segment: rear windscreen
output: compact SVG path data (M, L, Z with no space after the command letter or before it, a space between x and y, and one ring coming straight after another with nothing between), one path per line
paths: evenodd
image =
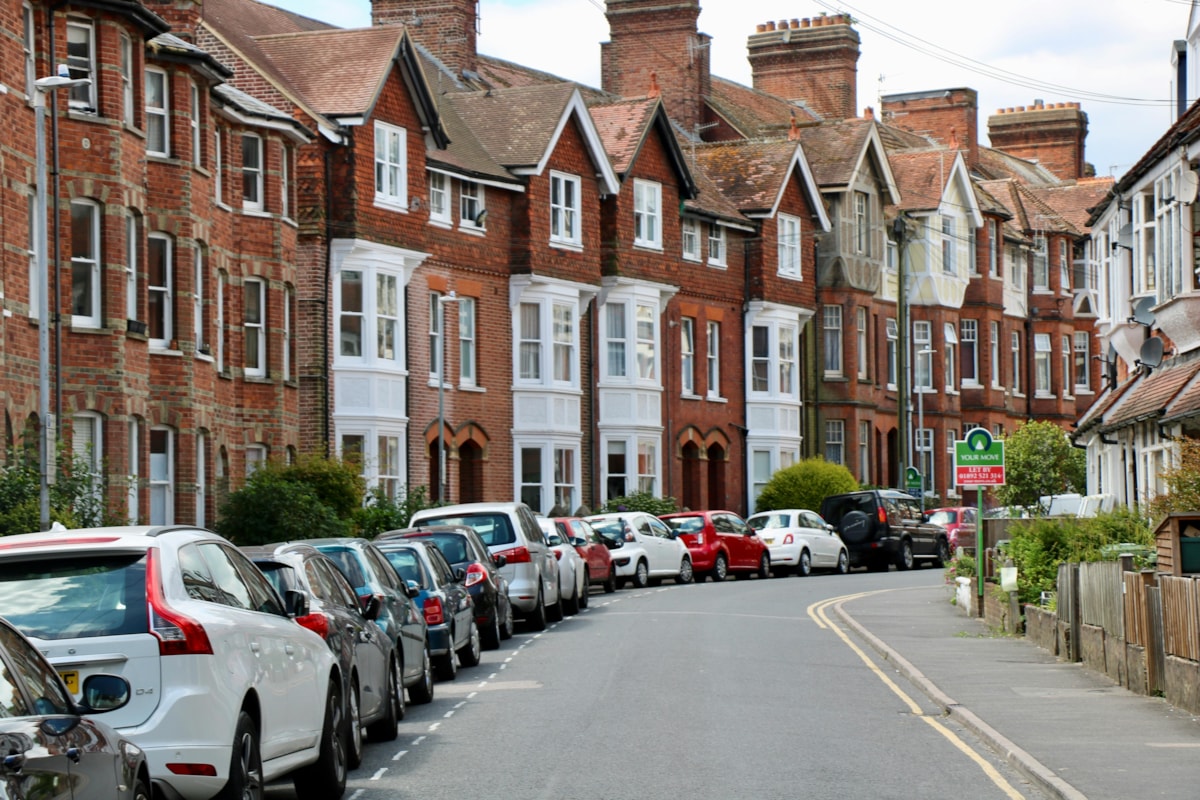
M492 546L516 543L517 539L508 515L499 513L478 513L480 514L454 515L422 519L417 523L418 527L434 525L462 525L474 529L486 545Z
M466 542L463 536L455 534L434 534L430 537L449 563L456 566L472 560L468 552Z
M0 609L6 618L28 636L49 640L149 633L146 591L145 558L141 553L117 556L91 556L84 558L6 562L0 563Z
M699 517L680 517L676 518L667 518L663 520L667 525L679 533L688 534L702 532L705 524L703 518Z

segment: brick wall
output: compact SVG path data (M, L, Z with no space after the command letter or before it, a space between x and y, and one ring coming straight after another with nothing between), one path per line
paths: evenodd
M1088 119L1077 102L1052 103L1048 105L1036 99L1031 106L1000 109L988 119L988 132L991 146L1015 156L1039 162L1062 181L1085 177L1088 173L1085 154Z
M884 120L888 123L920 135L926 136L946 147L962 150L968 168L973 168L978 162L978 100L976 91L969 87L883 96L881 108Z
M748 56L752 70L754 88L789 100L800 101L825 119L836 120L857 117L856 73L859 54L859 37L846 14L763 23L748 40Z

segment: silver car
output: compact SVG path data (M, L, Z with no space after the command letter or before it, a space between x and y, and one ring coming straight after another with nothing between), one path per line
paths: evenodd
M504 556L505 564L500 571L509 584L509 596L514 612L528 621L534 630L545 630L547 620L560 621L563 617L563 609L560 596L558 566L554 551L549 547L535 516L527 505L518 502L461 504L420 510L411 517L410 526L420 528L436 525L464 525L475 530L494 556Z

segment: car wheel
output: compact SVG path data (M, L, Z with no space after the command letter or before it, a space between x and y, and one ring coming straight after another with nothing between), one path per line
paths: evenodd
M770 577L771 570L770 565L770 556L765 552L761 554L758 572L758 578L765 579Z
M404 715L404 697L398 681L398 673L394 659L389 667L387 694L387 709L384 717L370 725L367 730L368 738L372 741L391 741L397 738L398 733L397 728L399 721Z
M319 755L316 762L297 771L293 780L294 789L299 800L324 800L343 796L348 770L345 736L344 704L339 687L334 681L330 686L327 698L325 721L319 748Z
M253 720L247 712L243 711L239 715L234 735L229 777L228 781L218 796L219 800L264 800L263 775L258 731Z
M511 639L514 634L515 627L514 618L511 602L505 601L505 611L504 620L501 629L500 635L502 640L506 640Z
M152 795L147 780L140 776L136 779L133 790L132 800L151 800Z
M911 542L904 540L901 544L900 550L897 555L896 562L897 569L902 571L911 570L914 562Z
M795 569L796 576L805 577L811 575L811 556L808 550L802 550Z
M694 571L690 557L684 556L681 561L681 567L676 579L676 584L690 584L694 582Z
M614 593L618 587L618 580L616 574L616 570L615 566L610 566L608 577L603 584L603 589L605 593Z
M481 656L481 640L477 625L472 619L468 640L468 644L458 652L458 659L461 665L465 667L473 667L479 664Z
M649 574L648 565L645 560L639 560L636 566L633 582L635 588L642 589L646 588L649 584Z
M444 681L452 681L456 679L458 671L458 659L456 651L451 649L446 653L436 657L434 666L436 670L438 679ZM454 636L451 632L450 642L454 642Z
M626 583L626 578L622 577L615 577L615 589L619 590L624 588Z
M938 539L937 552L933 564L934 567L939 568L944 567L946 563L950 560L950 553L948 544L945 539Z
M544 599L541 590L539 590L534 609L529 617L527 618L530 628L535 631L542 631L546 629L547 621L547 611L544 604Z
M586 609L590 603L590 591L591 587L590 582L586 577L581 588L580 587L579 604L579 609Z
M726 557L723 553L718 553L712 569L708 576L715 582L721 582L725 580L728 575L728 563Z
M493 612L490 622L485 630L481 632L482 648L488 650L494 650L499 648L501 640L503 637L500 620L500 609L497 605Z
M554 604L547 608L545 613L547 621L554 622L561 622L564 617L563 599L560 593Z
M432 701L434 694L434 686L432 662L427 645L423 648L422 663L423 670L421 680L408 689L410 701L415 704L426 704Z
M579 590L576 584L573 588L573 595L571 598L562 600L564 613L567 615L577 615L580 609L580 601ZM561 595L561 587L560 589L560 597ZM572 582L575 583L574 579Z
M346 737L347 763L349 769L355 769L361 764L363 752L363 732L357 682L353 682L351 686L347 700L348 704L346 724L348 733Z
M846 551L842 550L839 554L837 565L837 573L843 575L848 574L850 569L848 555Z

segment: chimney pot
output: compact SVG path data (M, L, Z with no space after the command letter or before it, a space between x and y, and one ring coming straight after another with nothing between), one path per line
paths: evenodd
M790 20L789 25L790 28L795 29L799 28L799 19L795 18Z
M778 20L777 26L779 30L784 30L788 29L789 25L787 20Z
M767 31L772 31L776 30L776 23L773 21L768 21L765 25Z
M756 24L756 33L762 33L766 31L766 24Z
M874 119L874 112L873 107L867 106L864 110L864 118L869 120Z
M803 18L800 22L800 28L810 28L812 23L810 18Z

